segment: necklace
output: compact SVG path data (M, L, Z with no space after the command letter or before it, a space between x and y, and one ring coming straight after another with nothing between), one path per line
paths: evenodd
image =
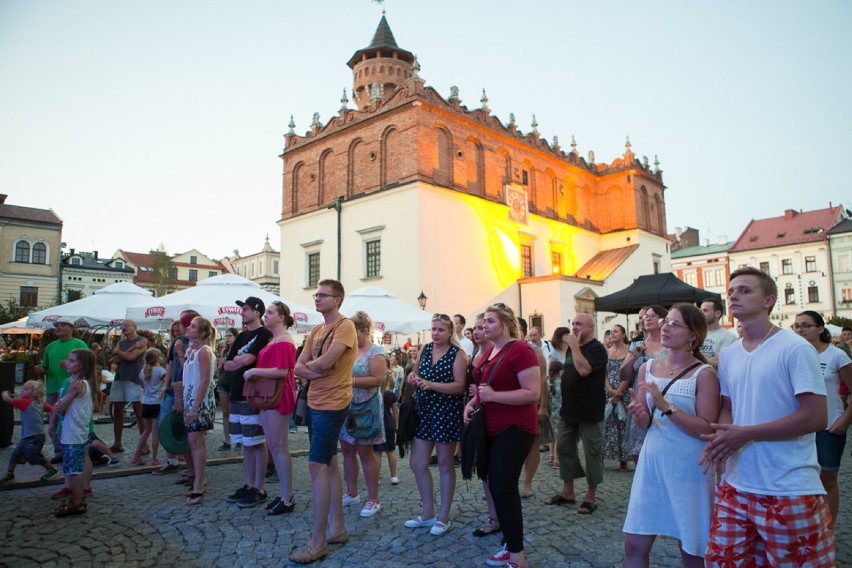
M667 357L666 365L668 366L670 375L673 376L675 375L675 370L672 366L670 358ZM692 365L692 361L690 361L678 368L678 371L682 371L682 370L687 368L691 363Z
M755 349L761 345L772 334L776 327L773 323L766 334L761 340L755 347Z

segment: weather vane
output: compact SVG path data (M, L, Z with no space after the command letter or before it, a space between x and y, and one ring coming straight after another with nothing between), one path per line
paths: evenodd
M374 0L372 1L379 5L380 5L382 9L382 13L384 16L385 12L384 0Z

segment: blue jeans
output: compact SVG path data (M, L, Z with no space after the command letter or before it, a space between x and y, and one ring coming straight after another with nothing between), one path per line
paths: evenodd
M339 433L349 413L349 406L340 410L331 411L316 410L308 406L307 422L310 446L309 455L309 461L329 465L332 459L337 453Z

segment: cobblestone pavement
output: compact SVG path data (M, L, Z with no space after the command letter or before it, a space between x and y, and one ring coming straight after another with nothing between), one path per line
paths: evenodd
M240 510L223 499L243 483L239 451L216 452L223 438L220 425L208 436L209 486L202 506L185 507L175 475L151 476L148 468L128 468L137 433L126 429L122 465L97 467L87 515L56 520L51 513L56 504L48 496L59 488L61 479L48 484L25 481L39 478L42 468L19 466L15 485L0 492L0 529L5 545L0 565L16 566L132 566L290 566L288 555L308 539L311 517L311 493L306 454L307 436L305 429L291 436L297 504L294 514L268 517L263 507ZM382 511L369 520L358 517L360 507L352 506L344 509L350 543L330 546L331 554L316 567L368 566L373 567L418 566L451 567L485 566L485 558L501 547L499 534L477 539L470 533L488 517L479 482L458 482L450 532L437 538L424 529L405 529L402 522L419 513L419 497L407 460L400 460L400 486L390 486L387 465L384 461L380 489ZM548 507L542 502L562 485L555 470L543 463L535 479L533 496L523 501L528 561L533 567L608 567L621 565L623 542L622 525L633 474L617 473L615 462L607 462L604 481L599 490L599 507L593 515L578 515L574 507ZM850 528L852 476L841 470L841 522L837 530L840 560L852 559L852 536ZM681 566L676 541L659 538L652 552L651 566ZM112 425L97 424L96 433L109 444L113 441ZM13 447L0 450L0 462L5 465ZM577 487L579 495L586 488L580 480ZM273 496L277 483L268 485Z

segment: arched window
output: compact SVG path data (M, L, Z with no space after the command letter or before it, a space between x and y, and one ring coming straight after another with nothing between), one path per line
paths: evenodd
M35 243L32 248L32 264L47 264L47 246L43 243Z
M16 244L15 251L15 262L25 263L29 263L30 253L30 246L28 242L24 241L20 241Z

